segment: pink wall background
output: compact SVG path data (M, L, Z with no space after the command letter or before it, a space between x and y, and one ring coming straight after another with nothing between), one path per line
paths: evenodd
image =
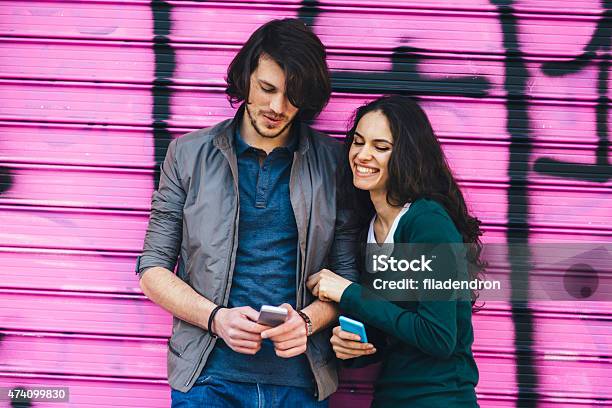
M425 106L473 211L484 221L485 242L612 242L610 160L612 7L607 0L503 0L399 1L331 0L303 3L293 0L239 2L108 0L58 1L0 1L0 327L0 387L61 385L70 387L70 402L33 406L124 407L161 407L170 405L165 363L166 341L171 329L171 317L142 296L133 269L143 240L157 168L169 140L194 129L207 126L234 115L223 93L223 77L229 61L254 28L275 17L302 17L328 46L335 93L315 127L341 137L351 112L364 101L382 93L403 92L417 96ZM490 302L474 317L475 351L481 375L478 391L481 407L573 407L612 406L612 302L535 302L521 309L502 302ZM372 371L344 371L341 389L333 398L333 407L368 406ZM609 271L598 271L600 279L612 277Z

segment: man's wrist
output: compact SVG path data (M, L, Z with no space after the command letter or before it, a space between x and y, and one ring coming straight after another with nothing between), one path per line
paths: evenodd
M304 312L300 310L296 311L304 321L305 323L306 328L307 336L311 336L313 333L314 328L313 327L312 321L308 315Z
M210 315L207 323L207 329L209 333L213 338L217 338L219 334L212 330L216 329L215 328L214 325L214 321L216 314L222 309L227 307L220 305L219 306L215 306Z

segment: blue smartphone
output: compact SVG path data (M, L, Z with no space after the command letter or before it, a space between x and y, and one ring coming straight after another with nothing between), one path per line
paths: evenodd
M344 316L340 316L339 319L341 330L356 334L360 336L360 342L364 343L368 343L365 327L361 322L354 320Z

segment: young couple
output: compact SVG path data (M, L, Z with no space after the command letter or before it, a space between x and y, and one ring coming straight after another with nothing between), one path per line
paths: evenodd
M235 118L183 136L170 144L161 171L160 184L152 199L152 209L143 250L136 267L143 293L174 316L172 334L168 344L168 373L173 407L323 407L337 387L336 359L366 361L378 356L384 366L375 387L375 406L477 407L474 388L479 375L470 349L473 339L470 301L412 302L408 304L363 298L364 287L354 282L359 279L361 243L466 243L479 252L479 221L470 215L424 111L411 99L398 96L382 97L358 109L344 146L305 124L316 117L329 100L331 89L324 45L299 19L272 20L255 31L228 67L226 92L232 104L241 104ZM382 334L381 346L359 342L358 337L336 327L340 314L347 314ZM275 328L257 323L261 305L279 306L287 310L287 319Z

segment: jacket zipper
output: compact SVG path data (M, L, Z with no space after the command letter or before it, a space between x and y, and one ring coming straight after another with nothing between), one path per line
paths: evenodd
M234 218L234 225L232 231L232 245L231 245L228 257L228 266L227 273L228 279L226 280L226 284L224 288L222 304L225 305L227 296L227 289L229 281L229 276L232 267L231 260L235 243L235 236L237 224L238 211L239 203L239 192L237 182L237 180L234 180L234 185L236 193L235 209ZM208 341L199 356L197 365L196 366L185 385L186 387L193 379L197 371L197 366L200 362L206 350L210 345L214 339L210 335Z

